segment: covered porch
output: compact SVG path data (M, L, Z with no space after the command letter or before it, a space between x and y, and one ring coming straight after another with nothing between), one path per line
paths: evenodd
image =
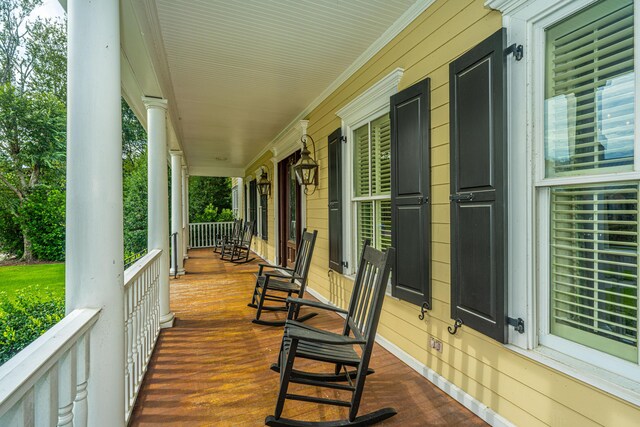
M238 265L223 261L209 249L191 249L185 267L189 274L171 280L171 306L176 316L174 327L161 331L131 418L130 426L180 425L261 426L265 417L274 411L279 376L268 368L276 360L283 328L262 326L251 323L256 311L246 306L252 291L259 258L247 264ZM486 425L483 421L376 343L371 364L376 373L368 377L361 407L363 414L389 405L398 410L398 414L381 425L411 426L418 425ZM286 403L283 416L312 421L344 419L347 409L301 402ZM308 321L309 325L335 330L342 329L343 319L336 315L322 313ZM340 397L340 392L317 388L318 395L335 399ZM282 317L284 313L268 314Z

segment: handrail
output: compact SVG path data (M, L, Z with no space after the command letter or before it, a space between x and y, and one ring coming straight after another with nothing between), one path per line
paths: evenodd
M162 251L161 249L153 249L125 270L124 275L124 284L125 290L136 279L144 272L147 265L158 257L159 257Z
M84 347L88 345L88 340L83 338L97 321L100 309L84 308L74 310L15 356L0 367L0 424L4 415L13 410L19 410L20 402L35 388L38 381L49 373L59 363L65 363L65 359L71 359L80 361L81 357L75 358L68 358L64 357L81 341ZM35 411L38 401L29 408L25 404L22 410L26 412L33 410L32 414L23 413L25 417L32 419L36 416ZM72 384L73 392L82 385L86 387L87 378L77 378L78 384ZM70 378L58 378L58 381L70 381L76 376L70 373ZM59 408L49 408L49 412L54 410L57 416ZM65 402L60 398L60 409ZM69 408L66 415L73 417ZM78 348L78 352L86 351L86 349ZM84 360L86 366L88 369L88 360ZM82 380L85 384L80 384Z

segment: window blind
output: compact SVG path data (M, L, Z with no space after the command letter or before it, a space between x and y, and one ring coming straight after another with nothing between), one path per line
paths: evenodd
M390 169L391 154L390 121L389 116L385 115L371 122L371 147L372 181L372 195L388 195L391 191L391 173Z
M546 82L545 109L546 133L545 137L546 173L548 177L578 174L599 173L632 169L634 154L634 89L633 2L629 0L602 2L591 8L555 25L546 31Z
M370 192L370 162L369 139L369 133L368 124L357 129L354 133L354 193L356 197L369 196Z
M551 189L551 242L550 255L551 285L551 332L555 334L637 363L638 329L638 221L638 183L634 184L560 187Z

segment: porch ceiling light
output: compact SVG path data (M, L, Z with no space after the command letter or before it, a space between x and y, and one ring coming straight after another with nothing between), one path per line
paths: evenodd
M315 142L311 136L303 133L301 140L303 146L300 159L293 167L297 179L300 185L304 186L304 193L308 195L308 186L314 186L312 193L315 192L315 187L317 186L318 176L318 164L315 159L316 156L315 151ZM314 152L314 157L310 157L310 152L307 147L307 140L312 141Z
M268 179L267 174L267 172L265 168L263 168L262 171L260 178L257 183L258 191L260 195L265 195L269 196L270 194L271 187L271 183Z

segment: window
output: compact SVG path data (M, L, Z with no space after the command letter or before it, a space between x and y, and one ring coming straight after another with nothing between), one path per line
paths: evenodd
M344 199L342 217L342 235L353 237L341 241L345 264L342 272L347 275L355 273L363 239L369 237L377 248L387 248L391 243L390 128L389 112L390 108L390 97L398 92L398 85L404 73L403 69L397 68L371 86L335 113L342 119L342 135L347 136L342 159L342 195Z
M638 187L635 133L634 15L632 0L598 2L544 29L545 68L544 73L544 141L543 158L536 176L541 177L536 187L540 227L538 231L541 297L540 305L541 343L581 357L576 344L638 364Z
M355 216L356 244L356 251L354 259L358 258L365 239L370 239L373 246L383 250L391 246L391 220L390 137L390 121L388 113L361 126L353 131L353 190L352 199Z

